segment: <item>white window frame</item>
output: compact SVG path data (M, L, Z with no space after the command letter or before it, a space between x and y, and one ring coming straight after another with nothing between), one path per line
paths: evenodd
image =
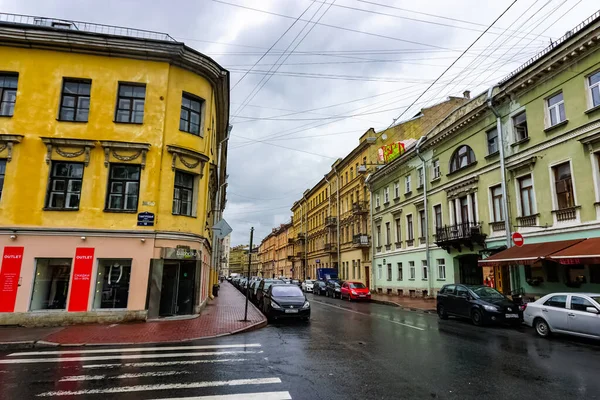
M486 143L487 151L488 155L493 155L498 153L500 148L499 135L498 131L496 127L486 131ZM494 132L494 130L496 134L495 141L496 148L497 147L495 151L490 151L490 133Z
M494 212L493 193L493 189L499 186L500 186L501 189L501 184L502 183L498 182L489 186L488 187L488 199L489 217L490 222L502 222L505 220L504 219L497 221L495 218ZM502 205L503 201L504 194L503 194L500 205L500 213L503 214L504 212Z
M433 180L435 180L441 177L440 163L439 159L435 159L432 163L432 170Z
M512 133L512 136L515 143L517 143L529 139L529 127L527 124L527 137L525 138L519 138L518 135L517 131L515 128L515 118L521 115L521 114L525 114L526 116L526 122L527 120L527 110L525 109L519 109L521 110L515 112L510 115L510 121Z
M405 194L409 193L412 191L411 184L411 176L410 174L405 176Z
M389 186L386 186L384 189L384 204L389 203Z
M598 73L600 73L600 69L595 71L590 73L585 76L585 83L587 102L588 110L590 110L596 107L600 107L600 103L596 105L593 104L593 100L592 89L597 87L600 92L600 82L590 86L590 77Z
M531 177L532 185L533 202L532 207L532 215L538 214L537 213L536 193L535 186L535 180L534 176L533 171L529 171L515 176L514 180L515 188L515 193L518 193L517 200L517 213L519 217L524 217L522 208L521 189L519 184L519 180L529 175Z
M435 234L435 230L442 227L443 225L443 208L442 203L432 204L432 217L433 222L434 232ZM435 207L437 206L439 206L441 211L441 218L442 226L437 227L436 220Z
M595 193L596 211L596 219L600 221L600 162L598 159L600 156L600 149L598 150L592 151L588 154L590 154L590 159L592 167L592 171L594 186Z
M422 280L428 280L428 269L427 262L426 260L422 260L421 264L422 270Z
M558 166L564 163L568 162L570 168L572 180L573 190L574 203L576 206L579 204L577 196L576 181L575 176L573 173L573 163L571 158L553 162L548 165L550 181L550 187L552 198L552 211L557 210L558 208L558 201L556 192L555 183L554 167ZM564 222L559 223L557 220L556 213L552 212L553 218L553 224L568 225L579 224L581 223L580 216L580 210L578 207L576 210L576 216L575 220Z
M378 280L381 280L382 278L382 264L378 264Z
M394 185L394 189L395 199L398 199L400 196L400 186L399 182L395 182Z
M415 280L416 278L416 271L415 262L413 261L409 261L409 280Z
M405 224L406 240L411 240L412 237L413 243L413 247L415 244L414 225L414 218L412 212L411 214L407 214L405 217ZM411 218L412 231L412 235L409 234L409 228L408 219L409 215Z
M403 281L403 263L401 262L397 262L397 269L396 267L397 275L396 280L399 281Z
M378 193L376 193L375 196L375 207L380 207L380 197Z
M439 259L436 259L437 269L438 276L438 280L446 280L446 266L445 259L443 258ZM439 262L442 261L442 263Z
M418 167L417 170L417 188L422 188L424 184L424 172L422 167Z
M546 128L550 128L554 126L558 125L568 120L566 113L566 107L564 99L564 93L562 90L556 92L549 96L544 99L544 103L546 120ZM564 100L550 107L549 103L550 99L559 95L562 94ZM565 116L565 120L560 120L560 113L559 109L561 104L563 105ZM554 110L557 114L557 122L553 125L552 122L551 115Z

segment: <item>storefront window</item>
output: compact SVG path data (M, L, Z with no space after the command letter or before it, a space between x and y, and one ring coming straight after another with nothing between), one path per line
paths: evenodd
M126 309L127 307L131 270L131 260L127 259L98 259L98 268L93 308L98 309Z
M50 309L63 310L66 308L70 277L72 260L70 259L36 259L36 271L34 280L34 284L30 309L32 310L52 310Z

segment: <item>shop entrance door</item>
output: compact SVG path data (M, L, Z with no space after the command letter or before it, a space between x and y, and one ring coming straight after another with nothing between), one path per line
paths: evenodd
M195 277L196 261L184 261L182 262L164 263L161 290L160 305L159 316L163 317L167 316L184 315L192 314L194 307Z
M460 283L471 285L483 285L483 272L482 268L478 266L478 261L479 257L475 254L468 255L460 256L459 261Z
M366 287L370 289L370 270L369 266L365 266L365 275Z

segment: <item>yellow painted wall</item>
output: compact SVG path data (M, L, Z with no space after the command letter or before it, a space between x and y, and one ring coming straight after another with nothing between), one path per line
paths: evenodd
M196 218L171 215L174 173L171 168L171 156L166 150L166 145L173 144L204 153L215 163L216 153L213 138L214 105L211 85L204 78L164 62L157 62L52 51L0 47L0 71L19 72L18 90L14 116L10 118L0 118L0 134L16 134L24 136L22 143L14 145L13 159L7 166L3 195L0 201L0 225L114 229L140 229L190 232L209 236L205 228L209 171L208 164L204 166L204 176L200 182ZM147 211L156 213L156 227L136 227L137 213L118 213L104 212L109 168L104 167L104 153L99 143L92 149L90 162L84 171L79 211L44 211L45 200L50 166L45 163L46 148L39 136L62 138L150 143L151 147L147 155L146 168L142 171L137 212ZM57 121L63 77L92 79L89 119L87 123ZM146 83L146 95L143 125L113 123L119 81ZM182 90L206 99L204 131L204 139L178 130ZM53 159L64 159L53 152ZM83 161L82 156L70 160ZM156 204L143 206L144 201ZM130 163L139 165L139 159Z

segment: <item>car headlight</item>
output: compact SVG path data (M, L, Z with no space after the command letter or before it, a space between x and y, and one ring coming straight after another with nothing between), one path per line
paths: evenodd
M277 309L281 309L281 308L278 304L273 301L271 301L271 307Z
M357 292L353 290L351 292L352 295L357 295Z
M499 311L498 307L490 305L483 305L484 309L488 311L497 311L495 312Z
M306 300L302 308L305 309L311 308L310 307L310 303L307 301Z
M369 291L365 294L370 295L371 295L371 292Z

